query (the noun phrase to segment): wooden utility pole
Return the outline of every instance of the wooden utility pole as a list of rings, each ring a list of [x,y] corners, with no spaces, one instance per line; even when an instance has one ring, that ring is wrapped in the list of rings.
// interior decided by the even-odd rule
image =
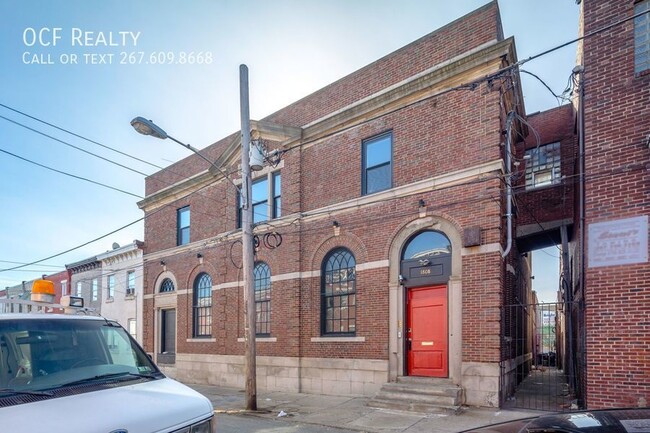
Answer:
[[[242,272],[244,284],[245,314],[245,370],[246,410],[257,411],[256,374],[256,346],[255,342],[256,332],[256,324],[253,276],[254,262],[252,229],[253,215],[253,209],[251,201],[252,188],[250,162],[249,164],[250,132],[249,94],[248,79],[248,68],[243,63],[240,67],[240,100],[241,122],[241,156],[242,186],[241,191],[243,204],[242,215],[242,248],[243,252],[242,265]]]

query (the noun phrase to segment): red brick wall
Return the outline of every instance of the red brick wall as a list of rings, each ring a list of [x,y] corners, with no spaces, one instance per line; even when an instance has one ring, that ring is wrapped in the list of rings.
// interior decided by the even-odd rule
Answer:
[[[632,20],[584,41],[585,93],[586,224],[650,214],[650,151],[646,142],[650,129],[650,74],[634,75],[634,28]],[[586,298],[587,356],[587,405],[592,408],[647,405],[650,400],[650,325],[648,319],[650,304],[650,263],[592,268],[587,268],[585,294]],[[589,0],[584,3],[584,22],[586,34],[633,14],[634,1]]]
[[[575,115],[572,105],[565,105],[560,107],[527,116],[527,121],[530,125],[527,139],[516,146],[516,154],[521,163],[517,171],[517,178],[515,190],[515,195],[517,203],[517,224],[524,225],[543,223],[565,219],[574,219],[574,186],[578,180],[576,176],[577,170],[577,137],[575,131]],[[561,174],[563,178],[560,183],[527,190],[525,184],[525,175],[526,165],[530,164],[530,160],[522,160],[526,150],[533,149],[538,145],[542,146],[560,141],[561,157]],[[540,138],[538,143],[533,130],[537,132]]]

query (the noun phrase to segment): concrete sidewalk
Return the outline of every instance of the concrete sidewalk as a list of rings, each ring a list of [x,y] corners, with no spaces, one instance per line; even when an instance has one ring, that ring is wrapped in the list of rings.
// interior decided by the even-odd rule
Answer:
[[[245,412],[245,392],[240,389],[209,385],[186,384],[210,399],[217,413],[244,414],[276,419],[280,413],[287,414],[278,418],[283,420],[367,432],[406,432],[410,433],[423,432],[456,432],[480,426],[533,416],[540,415],[541,412],[464,407],[458,414],[422,414],[367,407],[368,397],[348,397],[279,392],[262,392],[257,395],[258,412]]]

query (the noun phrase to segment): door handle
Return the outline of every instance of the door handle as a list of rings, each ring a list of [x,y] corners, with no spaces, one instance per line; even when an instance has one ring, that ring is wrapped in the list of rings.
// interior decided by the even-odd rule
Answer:
[[[409,337],[406,342],[406,346],[407,350],[411,350],[412,348],[412,341]]]

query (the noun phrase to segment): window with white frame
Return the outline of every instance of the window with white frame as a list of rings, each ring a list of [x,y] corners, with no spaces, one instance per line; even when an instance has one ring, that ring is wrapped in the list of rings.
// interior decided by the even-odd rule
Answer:
[[[82,295],[82,284],[81,282],[77,282],[76,285],[76,295],[77,297],[81,297]]]
[[[253,209],[253,223],[258,223],[278,218],[282,215],[281,204],[281,173],[278,171],[266,175],[253,181],[251,202]],[[238,196],[238,227],[241,228],[243,199],[240,193]]]
[[[61,294],[64,296],[68,295],[67,280],[61,282]]]
[[[107,299],[114,299],[115,291],[115,276],[113,273],[112,275],[108,275],[107,280]]]
[[[98,280],[99,279],[95,278],[93,279],[92,280],[92,286],[91,295],[92,301],[97,301],[98,299]]]
[[[635,73],[639,73],[650,69],[650,12],[650,0],[642,0],[644,1],[639,1],[635,4],[634,13],[636,15],[643,14],[634,19],[634,36],[635,58]]]
[[[560,146],[560,142],[556,142],[526,150],[525,154],[526,162],[525,181],[526,189],[530,189],[553,184],[559,182],[561,175]]]
[[[127,324],[127,328],[130,335],[135,339],[137,336],[137,324],[136,319],[128,319]]]
[[[135,271],[128,271],[127,274],[127,286],[126,295],[134,295],[135,293],[135,286],[136,282],[135,275]]]

